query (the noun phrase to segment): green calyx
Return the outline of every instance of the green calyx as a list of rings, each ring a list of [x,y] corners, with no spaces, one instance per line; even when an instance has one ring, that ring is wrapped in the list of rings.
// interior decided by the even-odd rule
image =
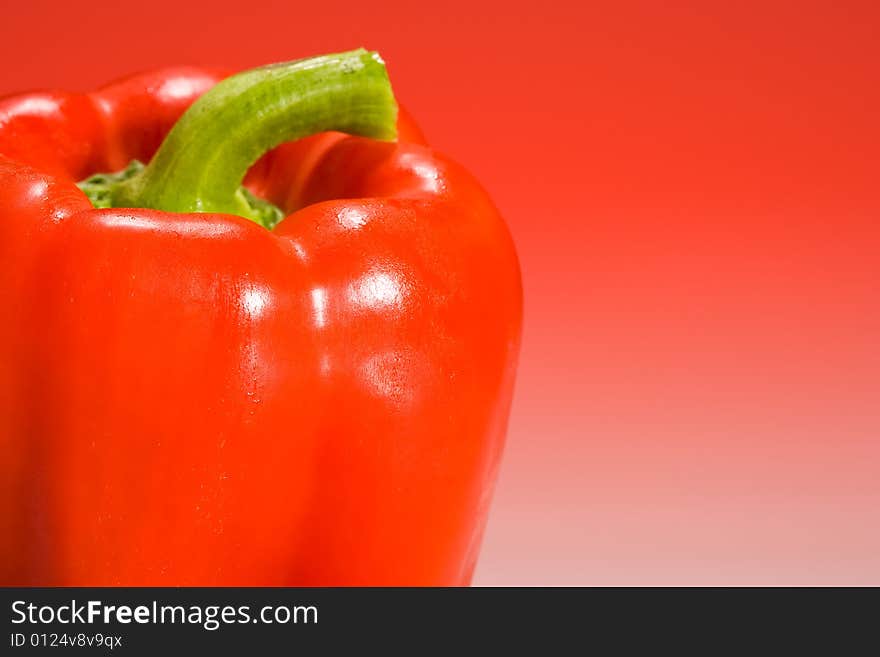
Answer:
[[[124,171],[112,174],[97,174],[78,184],[96,207],[140,207],[172,212],[213,212],[240,215],[271,229],[283,216],[283,211],[241,187],[247,171],[263,153],[282,143],[327,130],[392,141],[396,136],[397,107],[384,64],[378,54],[361,50],[322,56],[254,69],[223,80],[197,100],[172,128],[148,166],[133,161]]]

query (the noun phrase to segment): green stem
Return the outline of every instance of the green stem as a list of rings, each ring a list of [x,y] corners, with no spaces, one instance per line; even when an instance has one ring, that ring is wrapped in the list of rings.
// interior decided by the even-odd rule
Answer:
[[[222,81],[197,100],[174,126],[149,164],[142,171],[115,180],[108,194],[111,207],[144,207],[173,212],[211,212],[236,214],[268,225],[267,210],[240,186],[246,172],[263,153],[284,142],[330,130],[386,140],[395,139],[397,108],[384,64],[378,54],[360,50],[322,56],[250,70]]]

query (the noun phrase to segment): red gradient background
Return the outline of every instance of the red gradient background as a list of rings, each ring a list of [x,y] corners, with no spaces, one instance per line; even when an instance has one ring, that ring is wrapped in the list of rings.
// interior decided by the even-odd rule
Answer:
[[[363,45],[383,52],[399,97],[421,122],[431,142],[471,168],[489,189],[511,226],[523,264],[527,322],[507,451],[475,584],[880,584],[880,74],[880,5],[873,2],[489,2],[454,0],[439,2],[146,1],[69,3],[28,0],[0,8],[0,94],[35,88],[87,89],[134,71],[179,63],[243,67]]]

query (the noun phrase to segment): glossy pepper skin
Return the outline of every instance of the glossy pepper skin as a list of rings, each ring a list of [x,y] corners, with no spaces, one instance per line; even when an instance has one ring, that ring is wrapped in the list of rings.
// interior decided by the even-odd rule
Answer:
[[[190,67],[137,75],[89,94],[33,93],[0,100],[0,418],[0,585],[467,585],[474,568],[503,446],[521,333],[521,287],[517,258],[506,226],[481,186],[464,169],[429,148],[408,116],[400,114],[397,143],[327,132],[275,148],[249,170],[247,187],[281,207],[287,216],[272,231],[239,215],[93,207],[75,183],[98,171],[119,171],[135,158],[147,162],[184,109],[224,76]]]

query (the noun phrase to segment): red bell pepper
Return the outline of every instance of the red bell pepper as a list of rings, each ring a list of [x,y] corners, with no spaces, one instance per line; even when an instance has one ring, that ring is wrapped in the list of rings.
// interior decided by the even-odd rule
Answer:
[[[199,69],[177,69],[136,76],[88,94],[33,93],[0,100],[0,354],[0,585],[464,585],[472,577],[504,440],[521,330],[521,286],[517,259],[507,228],[485,192],[465,170],[423,144],[417,127],[397,110],[383,62],[374,54],[356,51],[252,70],[227,78]]]

